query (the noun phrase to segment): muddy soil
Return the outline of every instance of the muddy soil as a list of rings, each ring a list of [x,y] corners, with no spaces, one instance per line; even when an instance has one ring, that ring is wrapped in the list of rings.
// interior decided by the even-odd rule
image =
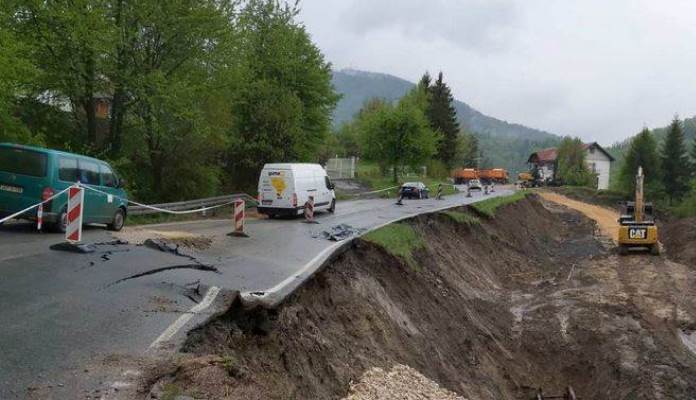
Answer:
[[[662,240],[666,247],[670,257],[691,267],[696,269],[696,217],[670,220],[665,223],[660,225]]]
[[[577,212],[532,196],[498,210],[495,220],[482,219],[480,224],[457,223],[445,215],[422,216],[408,221],[426,241],[426,247],[415,254],[417,269],[390,255],[375,245],[360,241],[300,289],[278,310],[243,310],[238,303],[226,313],[190,333],[181,359],[153,370],[143,385],[143,396],[165,398],[168,393],[182,393],[205,399],[339,399],[348,395],[351,386],[375,370],[390,371],[404,364],[448,390],[470,399],[531,399],[540,387],[546,395],[563,393],[568,384],[583,399],[696,399],[696,272],[662,257],[642,256],[618,257],[609,250],[593,222]]]

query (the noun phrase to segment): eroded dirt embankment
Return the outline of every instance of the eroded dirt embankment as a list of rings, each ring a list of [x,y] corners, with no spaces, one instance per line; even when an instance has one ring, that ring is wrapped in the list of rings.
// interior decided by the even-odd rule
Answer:
[[[696,355],[687,348],[695,328],[696,301],[688,295],[696,292],[696,278],[693,270],[665,259],[637,256],[620,258],[603,248],[595,236],[595,224],[576,212],[542,202],[536,195],[498,210],[496,218],[475,223],[459,223],[445,215],[422,216],[408,222],[425,241],[425,248],[416,251],[414,267],[373,244],[361,241],[306,284],[277,311],[245,310],[234,306],[226,314],[190,333],[184,350],[188,355],[170,366],[162,366],[146,384],[146,391],[162,398],[168,393],[184,393],[208,399],[338,399],[347,396],[350,385],[376,366],[390,372],[396,365],[407,365],[443,387],[471,399],[509,399],[532,398],[535,388],[543,387],[546,394],[560,393],[570,384],[582,399],[693,398],[696,388]]]

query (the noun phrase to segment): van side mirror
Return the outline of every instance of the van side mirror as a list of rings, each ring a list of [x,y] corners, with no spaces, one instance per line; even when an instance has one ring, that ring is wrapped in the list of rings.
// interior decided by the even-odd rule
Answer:
[[[123,188],[127,185],[127,181],[125,179],[121,178],[118,183],[117,187],[121,189]]]

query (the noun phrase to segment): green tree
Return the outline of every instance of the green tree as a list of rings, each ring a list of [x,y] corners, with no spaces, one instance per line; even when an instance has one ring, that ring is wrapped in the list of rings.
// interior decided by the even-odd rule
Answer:
[[[558,148],[557,164],[556,169],[556,177],[561,180],[564,184],[576,186],[588,186],[592,184],[595,177],[588,169],[585,162],[586,153],[582,141],[578,138],[565,137],[561,142]]]
[[[0,11],[0,61],[0,142],[5,141],[24,144],[38,144],[42,143],[42,138],[33,135],[17,114],[17,109],[20,102],[19,99],[31,93],[31,82],[37,78],[38,71],[30,60],[22,55],[27,51],[27,46],[11,30],[7,29],[7,21],[11,17],[4,12]]]
[[[455,166],[470,168],[478,168],[480,159],[480,153],[478,137],[475,135],[462,130],[457,139],[455,158]]]
[[[635,177],[638,171],[638,167],[642,167],[645,178],[645,191],[650,197],[657,196],[662,192],[662,185],[660,179],[660,160],[657,151],[657,144],[655,139],[649,129],[645,128],[631,140],[622,165],[620,170],[619,179],[619,187],[627,193],[633,193],[635,190]]]
[[[329,134],[331,113],[338,99],[331,84],[331,66],[311,39],[304,26],[295,19],[299,11],[297,7],[273,0],[249,0],[240,12],[238,23],[243,74],[242,78],[246,85],[238,91],[233,103],[234,115],[228,159],[235,177],[248,185],[255,183],[259,172],[265,162],[300,161],[317,161],[325,136]]]
[[[442,135],[442,139],[439,144],[437,156],[448,168],[452,168],[456,165],[457,147],[457,143],[459,132],[459,124],[454,106],[454,99],[450,89],[443,79],[443,73],[440,72],[436,81],[430,86],[424,86],[430,77],[426,74],[421,81],[421,86],[427,88],[429,95],[426,111],[432,129],[438,132]]]
[[[128,36],[128,47],[121,50],[127,54],[129,78],[119,82],[130,104],[129,108],[121,110],[129,127],[125,137],[124,168],[132,168],[131,180],[136,184],[140,196],[149,199],[174,200],[195,194],[201,196],[213,194],[218,191],[220,183],[218,160],[225,146],[225,121],[212,117],[224,94],[216,77],[229,69],[222,60],[224,47],[230,35],[230,14],[224,3],[213,0],[174,0],[165,2],[150,1],[138,3],[137,7],[122,8],[123,17],[134,24],[133,33]]]
[[[440,136],[430,128],[429,122],[423,111],[423,107],[427,94],[421,87],[417,86],[394,106],[383,102],[373,102],[369,104],[370,108],[360,114],[358,124],[363,155],[366,159],[377,162],[383,169],[392,168],[393,180],[397,184],[399,171],[405,166],[416,167],[430,159],[437,152],[437,146]]]
[[[106,91],[107,83],[102,73],[105,54],[110,42],[110,34],[108,12],[108,2],[104,0],[76,0],[68,2],[49,2],[37,0],[9,1],[6,5],[13,14],[12,26],[23,40],[30,44],[31,55],[41,70],[40,78],[33,82],[33,94],[51,98],[56,102],[67,103],[81,135],[72,139],[72,145],[84,148],[93,148],[97,146],[98,121],[96,111],[96,97]]]
[[[662,178],[663,183],[671,204],[675,199],[679,199],[685,194],[688,189],[688,182],[690,175],[690,165],[681,122],[676,115],[670,126],[661,150],[661,156]]]
[[[692,178],[696,178],[696,137],[695,137],[692,143],[690,155],[691,157],[691,172]]]

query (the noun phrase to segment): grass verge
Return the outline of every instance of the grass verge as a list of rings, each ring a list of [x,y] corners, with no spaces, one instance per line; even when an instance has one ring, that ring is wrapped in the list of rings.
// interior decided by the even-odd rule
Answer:
[[[504,196],[496,197],[472,204],[471,206],[475,211],[488,218],[494,218],[497,209],[502,206],[514,203],[523,199],[531,193],[529,191],[521,190],[509,196]]]
[[[438,184],[442,184],[442,195],[450,195],[457,192],[447,179],[443,179],[430,177],[424,177],[418,174],[410,173],[398,177],[399,182],[395,184],[392,176],[385,176],[376,164],[362,161],[358,164],[357,170],[356,179],[372,190],[378,190],[402,184],[406,182],[423,182],[428,188],[430,192],[430,197],[435,197],[437,193]],[[383,198],[390,197],[398,197],[398,190],[395,189],[388,192],[383,192],[378,196]]]
[[[463,212],[459,211],[445,211],[441,213],[449,217],[455,221],[461,224],[465,224],[471,226],[476,225],[480,225],[480,220],[479,218],[468,213]]]
[[[363,240],[376,244],[383,248],[390,254],[402,259],[413,268],[418,268],[413,253],[415,251],[425,247],[425,243],[410,225],[399,223],[391,224],[362,236]]]

